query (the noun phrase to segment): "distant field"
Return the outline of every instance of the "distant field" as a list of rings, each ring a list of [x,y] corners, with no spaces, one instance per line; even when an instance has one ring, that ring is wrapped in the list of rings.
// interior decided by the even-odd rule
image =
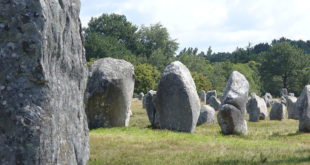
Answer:
[[[231,164],[252,164],[257,165],[261,164],[268,165],[287,164],[292,165],[299,164],[310,165],[310,134],[301,134],[297,133],[298,121],[293,120],[277,121],[270,121],[268,120],[255,123],[248,122],[249,135],[243,136],[222,136],[218,123],[210,124],[205,124],[196,128],[196,132],[193,134],[181,133],[163,130],[154,130],[147,127],[149,123],[146,115],[146,111],[142,108],[140,101],[134,100],[132,105],[133,115],[130,121],[130,127],[126,128],[100,129],[90,131],[90,142],[91,152],[89,164],[92,165],[185,165],[192,164],[190,165]]]

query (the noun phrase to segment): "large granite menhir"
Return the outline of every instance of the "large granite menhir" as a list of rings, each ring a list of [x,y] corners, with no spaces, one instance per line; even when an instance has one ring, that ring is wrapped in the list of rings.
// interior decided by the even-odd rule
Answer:
[[[87,86],[87,90],[85,95],[86,109],[86,113],[88,118],[89,128],[110,127],[124,126],[128,126],[131,112],[130,107],[132,99],[134,87],[134,69],[133,65],[128,62],[121,60],[110,58],[104,58],[98,60],[94,62],[90,68],[90,72],[88,81]]]
[[[218,114],[218,122],[221,128],[222,133],[225,134],[247,134],[247,124],[245,119],[246,109],[247,99],[248,101],[249,84],[246,78],[240,73],[236,71],[234,71],[230,76],[225,89],[223,93],[222,102],[222,104]]]
[[[165,69],[160,80],[156,97],[156,108],[159,113],[159,121],[161,129],[166,129],[185,132],[194,132],[199,115],[200,109],[200,101],[197,93],[195,84],[189,71],[185,65],[178,61],[175,61],[168,65]]]
[[[0,101],[0,164],[4,165],[17,164],[27,164],[31,165],[48,164],[52,164],[83,165],[87,163],[89,152],[87,119],[84,110],[84,94],[86,85],[87,71],[85,65],[85,58],[82,43],[81,31],[79,18],[80,6],[79,0],[58,1],[54,0],[0,0]]]
[[[299,118],[299,131],[302,132],[310,132],[310,85],[307,85],[302,92],[298,99],[296,103],[297,110],[298,110],[300,115]]]

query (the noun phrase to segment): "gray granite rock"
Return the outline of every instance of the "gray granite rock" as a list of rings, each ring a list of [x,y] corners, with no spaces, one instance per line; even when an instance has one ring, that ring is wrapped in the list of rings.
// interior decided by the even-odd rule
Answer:
[[[139,100],[143,100],[144,94],[142,91],[139,95]]]
[[[221,101],[217,98],[215,96],[211,96],[208,100],[210,100],[208,102],[211,107],[212,107],[217,111],[220,109]]]
[[[293,96],[288,96],[290,95],[286,96],[285,95],[286,101],[288,116],[289,119],[293,119],[298,120],[299,118],[299,113],[296,107],[297,98]]]
[[[89,156],[88,133],[87,119],[84,110],[85,106],[83,101],[87,78],[87,69],[85,66],[85,57],[82,42],[81,28],[79,19],[80,5],[79,0],[62,1],[14,0],[0,0],[0,84],[1,88],[0,103],[0,165],[26,164],[33,165],[47,164],[86,165]]]
[[[247,124],[245,119],[246,109],[246,105],[248,100],[249,84],[246,78],[240,73],[236,71],[234,71],[230,76],[223,94],[222,104],[217,117],[218,117],[218,122],[221,128],[222,133],[225,134],[247,134]]]
[[[295,94],[294,93],[290,93],[287,95],[295,97]]]
[[[269,93],[265,93],[265,95],[263,97],[264,101],[265,100],[267,107],[272,107],[273,101],[274,103],[272,95]]]
[[[174,61],[166,67],[162,76],[159,83],[158,88],[156,99],[156,108],[159,113],[159,121],[161,129],[168,129],[177,131],[188,132],[194,132],[197,122],[199,116],[200,106],[200,101],[197,93],[195,84],[189,71],[185,65],[178,61]]]
[[[270,112],[270,120],[284,120],[286,117],[286,106],[280,102],[279,101],[275,101]]]
[[[200,114],[198,119],[197,126],[201,125],[205,123],[214,123],[215,117],[215,112],[214,108],[208,105],[201,105],[201,107]]]
[[[212,91],[208,91],[206,94],[206,104],[210,104],[210,101],[209,101],[212,96],[215,96],[213,97],[217,98],[217,94],[216,90],[210,90]]]
[[[152,90],[151,90],[144,96],[145,106],[145,107],[147,111],[148,118],[150,122],[152,127],[154,128],[158,128],[159,126],[159,120],[158,116],[159,116],[158,112],[157,112],[155,103],[156,95],[157,92]]]
[[[261,98],[254,93],[252,93],[249,100],[247,104],[247,110],[249,114],[249,120],[255,122],[260,120],[264,120],[268,117],[268,113],[267,106],[263,98]]]
[[[310,132],[310,85],[307,85],[302,92],[297,101],[296,104],[297,109],[299,113],[299,131],[302,132]]]
[[[282,88],[280,92],[280,96],[284,96],[288,95],[288,90],[286,88]]]
[[[90,72],[89,79],[87,84],[86,101],[86,113],[88,118],[89,128],[108,127],[128,126],[130,117],[130,107],[133,94],[134,86],[134,69],[133,65],[128,62],[121,60],[110,58],[104,58],[98,60],[94,62],[90,68]]]
[[[203,90],[201,90],[200,94],[199,92],[200,101],[205,102],[206,102],[206,92]]]

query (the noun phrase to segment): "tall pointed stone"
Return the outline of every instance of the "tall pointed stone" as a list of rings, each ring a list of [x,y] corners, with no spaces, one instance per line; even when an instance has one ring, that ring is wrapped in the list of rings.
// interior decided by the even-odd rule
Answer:
[[[194,132],[199,115],[200,107],[200,101],[197,93],[195,84],[189,71],[185,65],[178,61],[174,61],[166,67],[162,76],[159,83],[156,98],[156,108],[159,114],[159,121],[161,129],[168,129],[177,131],[188,132]]]
[[[248,100],[249,84],[246,78],[240,73],[236,71],[234,71],[230,76],[225,89],[223,93],[222,102],[222,104],[220,110],[218,114],[218,122],[221,128],[222,133],[225,134],[247,134],[247,123],[245,119],[246,109],[246,105]]]
[[[87,74],[85,64],[85,60],[80,23],[79,19],[80,5],[79,0],[69,0],[65,1],[61,0],[0,0],[0,101],[0,164],[29,164],[33,165],[46,164],[62,164],[83,165],[87,163],[89,153],[88,138],[88,129],[83,100]]]

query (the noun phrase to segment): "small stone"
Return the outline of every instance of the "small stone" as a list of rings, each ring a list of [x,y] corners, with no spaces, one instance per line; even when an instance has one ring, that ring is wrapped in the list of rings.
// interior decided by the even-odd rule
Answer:
[[[3,101],[2,104],[3,105],[5,106],[7,103],[6,101]]]
[[[270,112],[270,120],[284,120],[286,116],[286,106],[280,102],[279,101],[275,101]]]
[[[201,107],[200,114],[198,119],[197,126],[201,125],[205,123],[213,123],[215,118],[215,112],[214,108],[208,105],[201,105]]]

